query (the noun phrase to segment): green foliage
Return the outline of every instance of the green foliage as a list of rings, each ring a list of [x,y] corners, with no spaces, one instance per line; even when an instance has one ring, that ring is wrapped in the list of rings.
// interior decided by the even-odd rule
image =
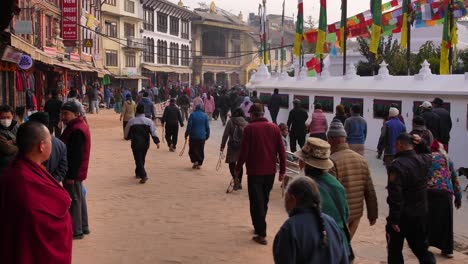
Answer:
[[[465,51],[460,51],[458,54],[459,59],[463,62],[463,65],[458,65],[461,68],[463,66],[463,72],[468,72],[468,49],[463,50]]]
[[[377,59],[369,50],[369,44],[368,40],[361,37],[357,39],[359,46],[359,51],[366,59],[366,61],[360,61],[357,66],[357,74],[361,76],[371,76],[378,73],[379,66],[384,59],[388,65],[388,68],[391,75],[407,75],[407,54],[406,49],[401,48],[400,44],[391,35],[387,38],[382,40],[379,49]],[[439,74],[440,58],[440,47],[436,47],[430,40],[420,47],[418,53],[410,53],[410,74],[412,75],[416,74],[420,71],[422,63],[426,60],[429,62],[431,70],[433,74]],[[463,67],[468,68],[468,51],[463,52],[465,53],[460,54],[460,58],[464,57],[467,62]]]

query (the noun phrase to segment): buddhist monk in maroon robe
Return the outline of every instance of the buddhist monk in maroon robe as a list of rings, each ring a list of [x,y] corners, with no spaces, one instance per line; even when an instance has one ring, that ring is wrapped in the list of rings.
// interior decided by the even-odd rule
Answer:
[[[70,197],[63,187],[51,176],[41,164],[48,159],[51,149],[51,137],[46,127],[39,123],[30,121],[24,124],[19,128],[17,135],[17,144],[19,153],[6,169],[0,179],[0,263],[17,264],[71,264],[72,240],[72,222],[68,210],[71,203]]]

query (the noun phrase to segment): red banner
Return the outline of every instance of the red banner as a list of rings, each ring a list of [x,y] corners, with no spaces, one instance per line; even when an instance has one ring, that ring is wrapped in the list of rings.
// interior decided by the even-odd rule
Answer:
[[[78,40],[78,0],[62,0],[62,36],[63,40],[74,40],[74,41]]]

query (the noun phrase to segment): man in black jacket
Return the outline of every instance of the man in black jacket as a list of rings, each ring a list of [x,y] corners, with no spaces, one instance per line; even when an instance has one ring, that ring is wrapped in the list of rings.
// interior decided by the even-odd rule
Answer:
[[[58,138],[52,135],[51,140],[52,144],[52,148],[50,156],[48,160],[43,163],[47,170],[58,182],[62,182],[65,178],[68,170],[67,151],[67,146]],[[50,118],[48,113],[44,112],[38,112],[29,116],[29,121],[34,121],[39,122],[43,124],[48,127],[50,123]]]
[[[58,99],[58,94],[57,90],[53,90],[51,93],[51,97],[45,104],[44,108],[44,112],[47,112],[49,117],[49,123],[48,127],[52,135],[52,132],[56,137],[60,137],[61,133],[61,128],[59,128],[60,116],[61,107],[63,103],[62,101]]]
[[[406,239],[411,249],[418,259],[420,263],[436,263],[432,253],[428,251],[428,243],[426,229],[426,217],[428,210],[426,179],[427,174],[432,164],[432,157],[430,153],[425,153],[417,154],[414,149],[414,144],[424,144],[419,136],[412,136],[406,133],[403,133],[397,137],[395,146],[397,153],[392,163],[388,168],[388,184],[387,188],[388,192],[387,202],[389,205],[389,216],[387,217],[386,234],[387,238],[388,264],[399,263],[404,263],[402,252],[404,241]]]
[[[441,124],[439,115],[435,113],[432,109],[432,105],[429,101],[424,101],[420,107],[421,111],[421,116],[424,118],[426,127],[431,131],[434,137],[434,138],[438,139],[440,136]]]
[[[182,95],[178,97],[177,102],[177,104],[180,108],[183,120],[188,120],[189,116],[190,100],[189,96],[187,94],[183,93]]]
[[[165,124],[165,137],[170,151],[173,152],[176,150],[177,140],[178,142],[178,138],[179,122],[181,127],[184,126],[180,110],[178,108],[175,104],[175,100],[176,99],[172,98],[168,107],[165,108],[161,122],[164,127]]]
[[[131,140],[131,146],[136,166],[135,173],[137,178],[140,178],[140,183],[144,184],[148,179],[146,171],[144,167],[145,163],[146,155],[150,145],[150,135],[159,150],[159,145],[160,141],[156,133],[156,128],[152,120],[144,116],[145,110],[143,105],[139,104],[136,109],[136,117],[130,119],[125,128],[125,140]]]
[[[271,97],[269,102],[268,107],[271,117],[273,123],[277,124],[277,117],[280,109],[281,99],[280,94],[279,96],[279,91],[278,89],[274,89],[274,93]]]
[[[443,108],[444,102],[441,98],[435,98],[433,101],[433,105],[434,107],[433,112],[439,116],[440,118],[440,126],[439,137],[437,137],[438,141],[442,143],[443,144],[448,146],[450,139],[450,132],[452,128],[452,122],[450,112]]]
[[[305,122],[306,122],[308,118],[308,114],[306,110],[301,106],[301,101],[296,98],[293,102],[294,108],[290,111],[287,123],[288,127],[290,131],[289,135],[290,139],[290,148],[292,153],[295,153],[297,149],[297,142],[301,148],[304,146],[305,142],[306,130],[306,126]]]

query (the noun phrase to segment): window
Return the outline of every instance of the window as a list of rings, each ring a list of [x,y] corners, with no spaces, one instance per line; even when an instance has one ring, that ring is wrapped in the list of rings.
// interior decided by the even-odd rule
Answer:
[[[52,35],[52,17],[47,15],[46,14],[45,21],[45,35],[46,45],[49,46],[51,45]]]
[[[320,104],[322,107],[323,112],[329,113],[333,113],[334,111],[334,99],[333,97],[325,96],[315,96],[314,105],[316,104]]]
[[[126,12],[133,13],[135,12],[135,5],[134,1],[126,0],[124,2],[124,9]]]
[[[167,21],[168,16],[165,14],[161,12],[157,12],[157,30],[160,32],[167,33],[168,22]]]
[[[344,106],[345,110],[345,111],[348,115],[350,112],[351,107],[355,104],[357,104],[361,106],[361,111],[362,109],[361,117],[363,112],[364,113],[364,107],[363,99],[361,98],[341,98],[341,102],[340,104]]]
[[[267,105],[269,104],[271,98],[271,94],[267,93],[260,93],[260,99],[262,103],[262,104]]]
[[[147,7],[145,7],[143,8],[144,14],[144,21],[143,26],[145,30],[154,31],[154,10]]]
[[[106,66],[118,67],[118,55],[117,51],[113,50],[106,50]]]
[[[128,23],[124,23],[124,35],[126,38],[130,37],[134,37],[135,35],[135,25],[133,24]]]
[[[109,36],[110,37],[117,38],[117,24],[115,22],[105,21],[105,34]]]
[[[233,44],[233,55],[234,57],[239,56],[241,56],[241,48],[240,44]]]
[[[179,34],[179,19],[176,17],[171,16],[170,19],[170,34],[176,36],[180,35]]]
[[[170,43],[170,64],[173,65],[179,65],[179,45],[175,43]]]
[[[126,62],[125,66],[128,67],[136,67],[136,57],[135,53],[126,53],[125,56]]]
[[[145,49],[143,57],[144,61],[147,62],[154,63],[154,39],[145,37],[145,43],[147,43],[146,49]]]
[[[167,43],[166,41],[158,40],[158,63],[161,64],[167,64]]]
[[[189,46],[187,45],[181,45],[181,65],[185,66],[189,66],[190,65],[190,61]]]
[[[384,119],[388,118],[390,108],[393,104],[396,105],[400,112],[401,114],[402,110],[402,103],[401,101],[389,100],[384,100],[374,99],[373,112],[373,113],[374,118],[379,118]]]
[[[105,3],[109,5],[116,6],[116,0],[105,0]]]
[[[181,23],[181,37],[184,39],[189,39],[190,34],[189,31],[189,21],[185,20],[182,20]]]

